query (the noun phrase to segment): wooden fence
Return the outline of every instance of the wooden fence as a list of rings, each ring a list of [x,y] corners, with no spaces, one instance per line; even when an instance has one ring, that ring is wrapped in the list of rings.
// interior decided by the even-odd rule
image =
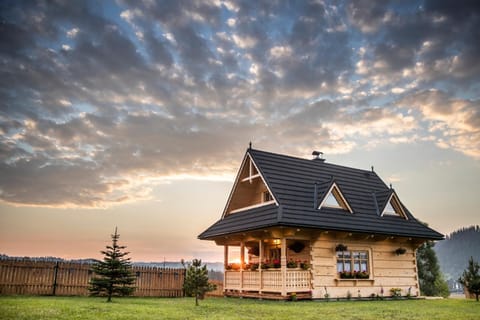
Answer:
[[[76,295],[81,296],[88,295],[89,282],[93,275],[90,269],[91,265],[86,263],[62,262],[33,261],[29,260],[7,259],[5,260],[0,260],[0,294],[5,295],[54,295],[63,296]],[[147,296],[156,297],[183,297],[184,269],[175,269],[151,267],[133,267],[133,271],[136,276],[136,289],[133,295],[143,297]]]

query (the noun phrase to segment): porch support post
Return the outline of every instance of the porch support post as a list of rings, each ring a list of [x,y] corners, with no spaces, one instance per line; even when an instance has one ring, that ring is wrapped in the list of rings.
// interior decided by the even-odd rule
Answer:
[[[286,297],[287,293],[286,283],[287,277],[287,262],[286,251],[287,253],[286,246],[286,238],[282,236],[281,243],[281,264],[282,284],[282,291],[281,295]]]
[[[259,274],[259,293],[262,293],[263,283],[262,267],[263,257],[263,241],[261,238],[259,241],[259,266],[258,270]]]
[[[240,292],[244,291],[243,290],[243,273],[245,262],[244,243],[243,239],[240,244]]]
[[[228,260],[229,250],[228,245],[224,245],[224,270],[227,270],[228,264]]]
[[[224,245],[224,274],[223,285],[224,291],[226,291],[227,279],[226,281],[227,275],[228,257],[228,251],[229,253],[228,245]]]

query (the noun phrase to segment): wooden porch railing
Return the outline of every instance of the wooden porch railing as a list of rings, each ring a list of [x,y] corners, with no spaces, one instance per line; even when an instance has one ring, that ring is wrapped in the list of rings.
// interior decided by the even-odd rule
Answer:
[[[259,291],[272,292],[282,292],[282,270],[267,270],[262,272],[256,271],[225,271],[225,290]],[[285,288],[288,293],[295,292],[303,292],[310,291],[311,287],[311,276],[310,271],[300,270],[287,270]],[[244,278],[242,282],[241,276]],[[241,285],[243,281],[243,286]]]

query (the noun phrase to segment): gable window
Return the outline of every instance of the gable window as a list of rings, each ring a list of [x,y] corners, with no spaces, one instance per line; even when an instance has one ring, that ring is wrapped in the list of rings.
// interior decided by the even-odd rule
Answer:
[[[364,250],[359,250],[357,251],[341,251],[336,253],[337,265],[337,272],[341,273],[342,272],[364,272],[369,273],[369,256],[368,251]]]
[[[395,193],[392,193],[392,194],[383,211],[382,216],[384,215],[399,216],[405,219],[408,219],[402,207],[398,198]]]
[[[323,207],[342,209],[351,213],[353,213],[352,209],[351,208],[347,202],[345,198],[338,187],[336,183],[333,183],[328,192],[326,196],[321,203],[319,207],[320,210]]]
[[[341,208],[343,208],[339,203],[335,197],[331,192],[327,197],[323,205],[326,207]]]
[[[393,207],[390,201],[385,208],[384,213],[385,214],[398,215],[394,208]]]
[[[247,153],[243,161],[226,205],[223,216],[271,204],[276,204],[278,205],[274,196],[257,167],[251,156]]]
[[[271,195],[269,191],[265,191],[264,193],[263,191],[263,202],[266,202],[273,201],[273,197]]]

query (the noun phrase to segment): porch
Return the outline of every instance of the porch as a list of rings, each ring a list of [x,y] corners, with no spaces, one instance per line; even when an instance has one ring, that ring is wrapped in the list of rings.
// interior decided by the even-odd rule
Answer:
[[[276,237],[277,233],[271,231],[263,234],[263,238],[253,240],[252,234],[248,240],[232,241],[224,242],[224,262],[225,266],[224,279],[224,295],[229,296],[248,297],[270,299],[288,299],[294,294],[299,299],[310,299],[312,290],[310,243],[309,238],[287,237],[283,234]],[[229,263],[229,246],[239,248],[239,259],[233,259],[234,263]]]
[[[261,297],[263,296],[272,298],[289,297],[293,292],[299,296],[311,298],[311,273],[307,270],[259,270],[257,271],[225,271],[224,289],[226,295],[234,296],[255,297]]]

